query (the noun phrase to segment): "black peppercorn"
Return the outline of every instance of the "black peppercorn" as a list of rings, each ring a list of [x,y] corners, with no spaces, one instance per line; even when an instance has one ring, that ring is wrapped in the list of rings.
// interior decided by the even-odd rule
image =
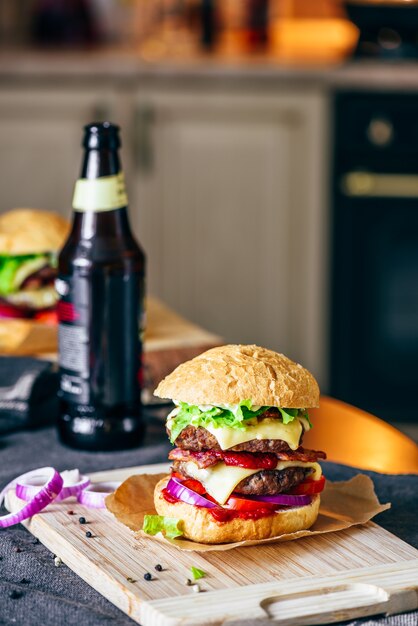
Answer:
[[[14,550],[15,553],[19,553],[23,551],[22,550],[20,547],[15,547]]]
[[[163,569],[161,565],[162,564],[158,564],[155,566],[155,570],[159,572],[163,571]]]
[[[22,593],[17,590],[14,589],[10,591],[9,596],[12,599],[17,599],[21,597],[22,595]]]
[[[147,582],[148,581],[152,580],[152,575],[148,572],[144,574],[144,578]]]
[[[37,538],[35,538],[33,542],[34,545],[36,545],[40,543],[40,540]]]
[[[80,524],[86,524],[86,518],[84,517],[80,517],[78,521],[79,521]]]
[[[30,581],[28,579],[24,578],[23,577],[20,581],[20,584],[29,584]]]
[[[91,538],[93,536],[91,531],[87,531],[85,534],[87,538]]]

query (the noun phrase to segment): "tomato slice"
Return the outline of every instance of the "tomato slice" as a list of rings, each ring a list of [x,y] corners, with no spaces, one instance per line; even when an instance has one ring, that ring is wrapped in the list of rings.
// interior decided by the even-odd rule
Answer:
[[[180,473],[176,472],[172,472],[172,476],[180,480],[181,480],[182,484],[188,488],[194,491],[200,495],[205,495],[206,497],[206,494],[205,490],[203,486],[198,480],[192,479],[185,479]]]
[[[223,506],[226,508],[238,511],[253,511],[261,509],[269,509],[273,510],[279,508],[277,504],[273,503],[261,502],[259,501],[246,499],[235,495],[231,495],[227,501]]]
[[[288,492],[289,494],[294,495],[311,495],[319,493],[323,491],[325,484],[325,478],[322,474],[318,480],[308,479],[298,485]]]
[[[190,489],[200,495],[206,495],[205,489],[202,484],[198,481],[194,479],[185,479],[187,480],[182,480],[182,484],[186,487]]]

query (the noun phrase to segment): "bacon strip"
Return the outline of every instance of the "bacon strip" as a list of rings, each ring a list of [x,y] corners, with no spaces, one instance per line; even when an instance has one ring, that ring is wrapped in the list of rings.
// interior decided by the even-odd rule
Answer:
[[[322,451],[309,450],[299,447],[296,451],[272,453],[264,453],[232,452],[215,450],[200,452],[195,452],[178,448],[171,450],[168,457],[170,460],[183,462],[192,461],[201,469],[215,465],[222,460],[228,465],[240,466],[252,469],[274,469],[279,461],[288,461],[315,462],[319,459],[326,459],[326,454]]]
[[[296,451],[288,452],[280,452],[276,453],[277,459],[284,461],[292,461],[311,462],[315,462],[320,459],[325,460],[326,458],[326,453],[322,451],[318,451],[306,449],[299,447]]]
[[[168,456],[169,459],[175,461],[181,461],[185,462],[192,461],[201,469],[209,467],[218,463],[221,459],[217,451],[195,452],[188,450],[184,450],[180,448],[176,448],[171,450]]]

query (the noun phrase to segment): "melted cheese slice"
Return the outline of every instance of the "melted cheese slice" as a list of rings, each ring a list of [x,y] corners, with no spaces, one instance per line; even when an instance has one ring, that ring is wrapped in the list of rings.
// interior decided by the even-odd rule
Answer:
[[[207,426],[206,428],[217,440],[222,450],[226,450],[237,445],[253,440],[282,440],[286,442],[292,450],[297,450],[303,427],[301,422],[298,418],[285,425],[280,419],[269,419],[267,418],[252,426],[248,426],[243,430],[232,428],[217,428],[213,426]]]
[[[248,469],[232,466],[228,466],[221,462],[214,466],[204,469],[199,469],[195,462],[186,462],[185,469],[188,475],[200,481],[206,489],[207,493],[213,497],[219,504],[224,504],[239,483],[246,478],[261,471],[260,469]],[[322,474],[322,470],[319,464],[314,462],[305,463],[300,461],[279,461],[276,467],[277,470],[282,470],[288,467],[300,467],[313,469],[312,478],[318,480]]]

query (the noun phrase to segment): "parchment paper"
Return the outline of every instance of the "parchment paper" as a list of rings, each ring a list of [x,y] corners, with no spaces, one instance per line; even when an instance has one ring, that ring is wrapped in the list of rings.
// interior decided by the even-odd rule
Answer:
[[[203,552],[210,551],[222,551],[238,547],[293,540],[312,535],[339,531],[355,525],[366,523],[376,515],[391,507],[390,503],[380,504],[374,490],[373,482],[367,475],[359,474],[348,481],[331,483],[327,481],[326,486],[321,496],[320,512],[317,520],[310,530],[306,530],[257,541],[245,541],[225,544],[211,545],[198,543],[185,539],[167,539],[161,533],[151,538],[162,542],[171,544],[182,550]],[[153,497],[154,487],[166,474],[150,475],[144,474],[131,476],[112,494],[106,498],[106,506],[115,516],[118,520],[142,536],[150,537],[141,531],[144,516],[148,514],[156,514],[154,507]]]

